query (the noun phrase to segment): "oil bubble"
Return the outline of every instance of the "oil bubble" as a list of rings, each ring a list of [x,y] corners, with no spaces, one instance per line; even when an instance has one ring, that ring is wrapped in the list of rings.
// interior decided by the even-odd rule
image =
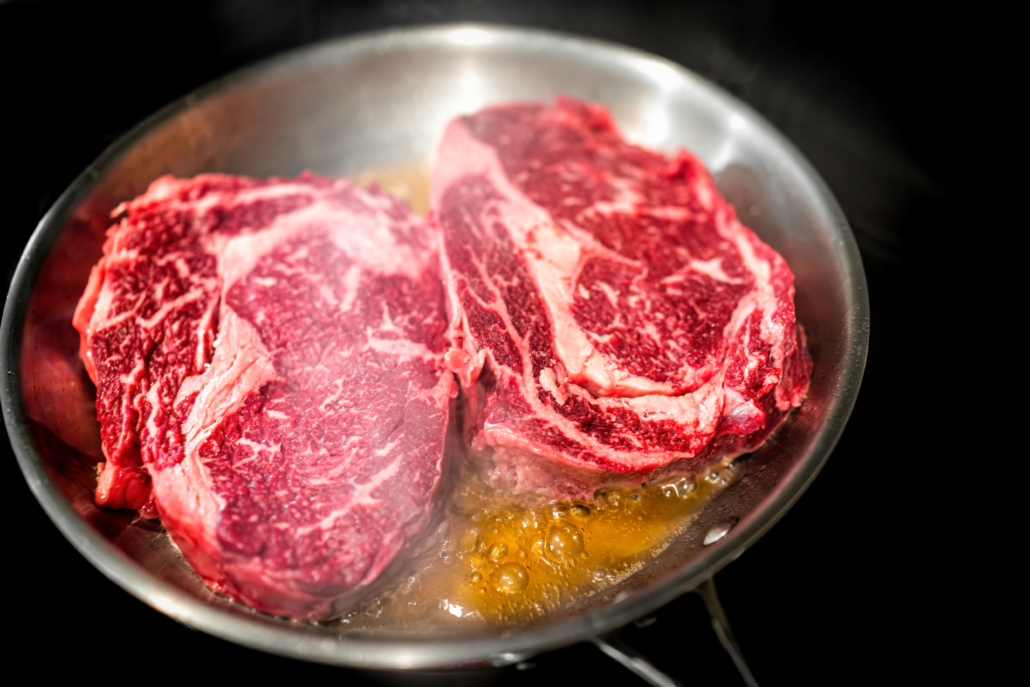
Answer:
[[[483,578],[481,573],[477,572],[474,572],[471,576],[471,578],[472,582],[476,583],[481,582]]]
[[[575,518],[579,520],[586,520],[590,518],[593,513],[588,505],[580,503],[575,503],[570,509],[570,514]]]
[[[567,504],[560,502],[553,502],[548,507],[546,516],[548,520],[553,522],[568,517],[569,513],[569,509]]]
[[[466,530],[461,537],[459,545],[460,549],[467,552],[471,552],[475,550],[479,534],[479,528],[473,525]]]
[[[686,477],[679,480],[676,484],[676,489],[681,497],[686,497],[693,493],[696,489],[696,482],[691,478]]]
[[[553,526],[548,532],[545,542],[545,552],[550,559],[556,562],[563,563],[571,560],[582,554],[584,546],[582,533],[575,525],[565,524]]]
[[[621,495],[620,490],[613,488],[605,488],[596,491],[594,496],[596,501],[601,504],[613,507],[619,506],[621,499]]]
[[[377,597],[372,599],[365,609],[365,614],[373,618],[378,618],[382,613],[384,604],[380,598]]]
[[[525,567],[518,563],[510,562],[499,567],[493,577],[495,587],[498,591],[503,592],[512,593],[524,590],[529,585],[529,574]]]
[[[502,543],[497,543],[491,548],[488,556],[491,560],[496,561],[508,553],[508,549],[506,545]]]

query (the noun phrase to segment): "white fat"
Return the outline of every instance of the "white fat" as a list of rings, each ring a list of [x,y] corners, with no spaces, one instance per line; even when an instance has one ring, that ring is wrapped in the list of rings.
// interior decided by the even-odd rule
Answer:
[[[555,371],[551,368],[545,368],[540,373],[539,380],[541,386],[551,394],[560,405],[564,404],[566,400],[566,394],[558,386],[556,379]]]
[[[187,455],[195,454],[214,430],[222,418],[229,416],[239,410],[250,394],[277,377],[268,352],[254,326],[223,305],[220,315],[220,329],[211,366],[201,374],[185,379],[176,397],[176,405],[193,392],[199,391],[190,413],[182,427]]]
[[[722,268],[722,257],[717,257],[706,261],[700,260],[689,260],[685,267],[673,274],[662,279],[661,283],[669,285],[683,282],[689,277],[690,273],[697,273],[702,274],[716,281],[729,284],[738,284],[743,282],[739,279],[733,279],[726,275]]]
[[[286,242],[296,239],[303,240],[321,235],[335,243],[337,248],[358,263],[388,274],[401,274],[417,278],[425,270],[427,255],[396,237],[388,227],[408,228],[395,218],[389,217],[393,201],[355,186],[355,194],[370,212],[349,214],[346,232],[339,230],[341,209],[323,195],[315,192],[306,184],[285,182],[275,185],[241,190],[228,198],[223,194],[213,192],[196,201],[170,204],[200,217],[213,206],[227,201],[237,205],[278,197],[307,196],[313,200],[309,205],[277,216],[271,225],[255,232],[244,232],[234,236],[227,236],[217,233],[207,235],[204,240],[207,251],[219,257],[218,271],[226,291],[251,272],[262,258]],[[174,196],[179,180],[162,179],[155,183],[141,201]]]
[[[406,338],[381,338],[381,334],[390,330],[390,327],[384,326],[377,328],[367,328],[366,333],[368,349],[384,354],[395,356],[399,365],[414,359],[420,359],[428,362],[436,359],[436,355],[424,344],[414,342]]]
[[[615,190],[615,198],[609,201],[598,201],[584,210],[585,213],[601,215],[624,214],[634,214],[645,199],[627,179],[616,177],[607,178],[609,186]]]
[[[570,227],[556,224],[545,210],[530,201],[509,181],[493,149],[477,140],[459,119],[448,127],[440,147],[448,151],[447,156],[438,158],[433,170],[431,193],[434,207],[438,207],[447,188],[462,177],[483,174],[501,197],[496,206],[515,244],[519,248],[531,277],[537,286],[552,325],[556,352],[570,377],[601,395],[634,394],[663,391],[668,386],[640,377],[632,376],[614,368],[598,353],[570,311],[576,274],[582,261],[584,245],[592,252],[610,253],[582,231],[570,231]],[[618,206],[633,202],[632,192],[627,189]],[[485,304],[496,311],[502,308],[499,303]],[[536,250],[538,245],[547,246],[545,251]],[[613,254],[609,256],[624,261],[623,257]]]
[[[770,280],[774,267],[786,268],[778,254],[773,253],[771,262],[755,254],[755,245],[761,245],[760,241],[752,231],[738,222],[731,212],[719,212],[716,218],[716,226],[722,236],[732,241],[739,252],[746,269],[756,276],[752,290],[741,301],[725,331],[726,337],[745,321],[740,316],[745,309],[761,311],[762,315],[760,324],[761,338],[765,343],[787,340],[782,331],[783,326],[775,321],[774,316],[780,303]],[[772,363],[774,367],[781,367],[783,360],[782,342],[774,352]]]

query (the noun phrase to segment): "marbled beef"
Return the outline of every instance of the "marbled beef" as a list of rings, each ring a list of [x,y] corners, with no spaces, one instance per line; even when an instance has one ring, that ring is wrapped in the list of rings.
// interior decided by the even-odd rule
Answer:
[[[492,482],[518,492],[586,498],[603,483],[638,484],[657,475],[694,470],[710,461],[755,449],[806,395],[810,366],[801,331],[795,322],[793,275],[782,258],[739,221],[698,160],[683,150],[673,158],[624,142],[604,108],[562,99],[555,108],[527,103],[495,106],[451,122],[439,146],[432,174],[431,201],[444,238],[443,259],[452,345],[448,360],[468,394],[467,435],[476,454],[489,458]]]
[[[263,611],[296,617],[324,618],[341,612],[354,592],[371,583],[427,525],[446,459],[449,418],[457,387],[443,360],[446,325],[433,231],[402,202],[344,181],[312,176],[267,181],[206,174],[191,180],[160,178],[142,196],[121,206],[75,316],[86,367],[97,385],[97,409],[106,463],[102,464],[95,502],[112,508],[141,508],[160,519],[197,573],[214,589]]]

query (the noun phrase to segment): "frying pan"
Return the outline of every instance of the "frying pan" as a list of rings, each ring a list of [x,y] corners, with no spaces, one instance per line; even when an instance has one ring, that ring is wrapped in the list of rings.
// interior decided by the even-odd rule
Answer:
[[[476,25],[459,25],[377,33],[323,44],[278,57],[229,76],[173,103],[122,137],[76,179],[40,222],[17,267],[0,327],[0,389],[6,426],[25,478],[44,509],[72,544],[105,575],[151,606],[192,627],[253,648],[307,660],[363,668],[400,669],[512,664],[531,655],[591,638],[599,638],[637,618],[702,585],[759,538],[794,504],[828,458],[856,401],[868,343],[868,302],[860,257],[842,211],[816,173],[791,144],[747,106],[674,63],[617,45],[544,32]],[[428,633],[356,630],[338,623],[295,623],[257,613],[215,595],[197,579],[160,527],[127,513],[93,507],[91,466],[101,459],[92,388],[77,358],[77,335],[70,325],[72,311],[97,258],[113,207],[139,194],[162,173],[186,176],[213,171],[254,176],[295,175],[306,169],[326,175],[353,175],[368,169],[426,162],[448,119],[494,102],[520,100],[551,101],[561,94],[606,105],[629,140],[668,152],[686,146],[702,158],[742,219],[785,258],[796,276],[798,318],[807,330],[814,367],[809,397],[761,449],[740,462],[733,482],[709,502],[682,534],[635,575],[522,628]]]

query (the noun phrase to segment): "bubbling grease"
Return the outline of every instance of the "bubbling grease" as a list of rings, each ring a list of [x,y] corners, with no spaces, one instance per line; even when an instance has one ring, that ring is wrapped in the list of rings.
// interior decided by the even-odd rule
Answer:
[[[463,469],[446,499],[442,539],[416,562],[403,581],[341,621],[371,628],[413,629],[431,624],[469,624],[510,626],[546,616],[563,605],[578,602],[630,576],[668,546],[690,524],[702,506],[729,481],[734,470],[732,464],[697,477],[683,477],[666,484],[630,490],[617,488],[600,489],[592,502],[556,501],[529,509],[495,494],[469,469]]]

